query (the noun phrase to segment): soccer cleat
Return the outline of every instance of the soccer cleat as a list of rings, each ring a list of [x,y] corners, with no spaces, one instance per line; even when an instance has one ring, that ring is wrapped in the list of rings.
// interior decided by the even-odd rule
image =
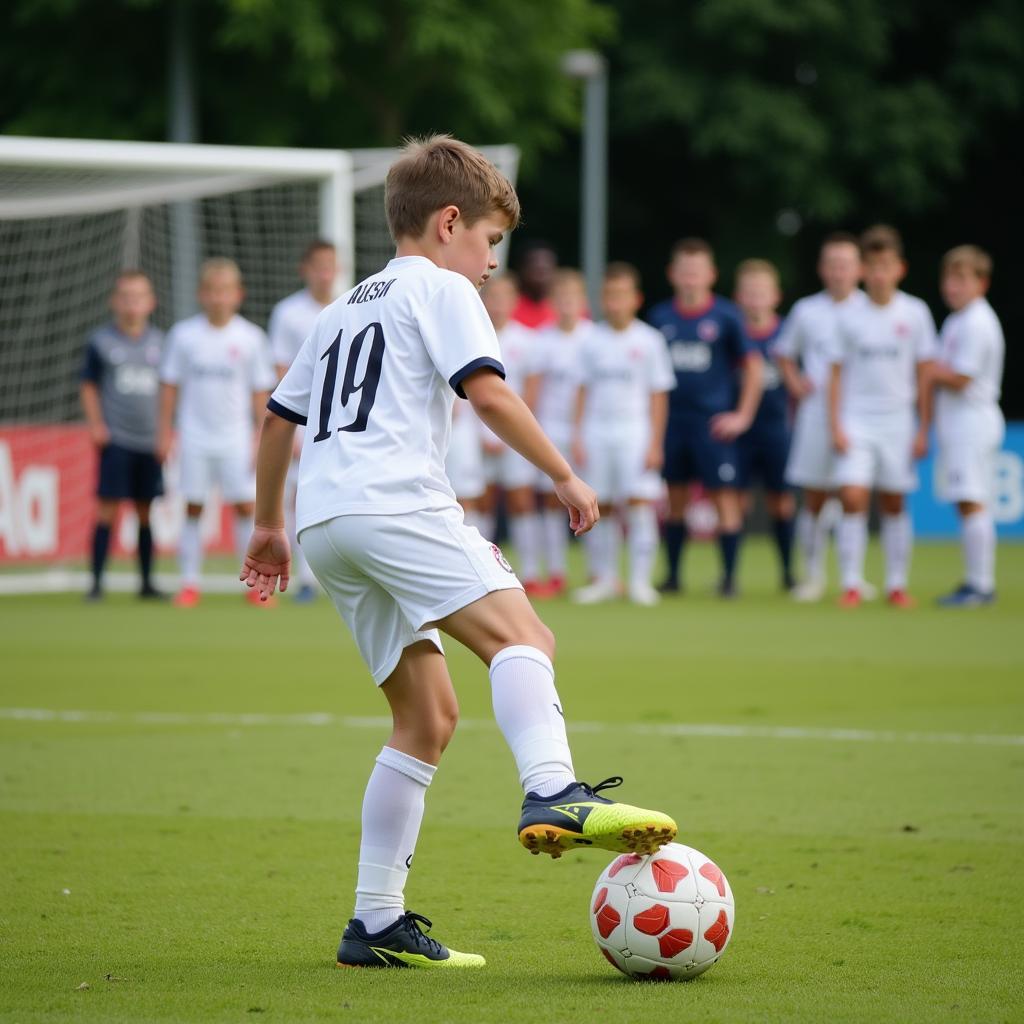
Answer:
[[[547,582],[548,591],[550,596],[555,597],[565,594],[567,589],[567,582],[565,576],[561,575],[551,575]]]
[[[888,591],[887,598],[887,604],[893,607],[908,609],[916,607],[917,601],[904,590],[899,588]]]
[[[723,578],[718,584],[716,592],[718,597],[722,599],[729,600],[734,599],[738,597],[738,590],[735,583],[732,579]]]
[[[669,577],[656,586],[657,591],[663,595],[670,595],[682,593],[683,588],[679,580],[674,577]]]
[[[431,921],[417,913],[407,912],[388,928],[376,933],[368,933],[359,919],[350,920],[343,934],[337,953],[337,967],[449,969],[483,967],[486,962],[482,956],[449,949],[427,935],[421,925],[431,928]]]
[[[104,600],[105,595],[102,589],[98,585],[94,585],[89,591],[84,594],[83,599],[86,603],[97,603]]]
[[[551,797],[542,797],[528,792],[524,801],[518,831],[521,844],[534,854],[546,853],[556,859],[564,852],[581,847],[592,847],[619,853],[650,854],[676,838],[677,824],[665,814],[613,801],[597,795],[602,790],[619,786],[623,780],[616,775],[592,787],[584,783],[576,782]]]
[[[629,600],[635,604],[649,607],[657,605],[660,601],[660,596],[657,590],[647,582],[636,582],[630,585],[628,593]]]
[[[935,600],[940,607],[953,608],[973,608],[992,604],[995,600],[995,591],[984,592],[965,582],[954,591]]]
[[[166,600],[167,596],[165,593],[159,590],[151,584],[145,584],[140,589],[138,593],[138,598],[142,600],[152,600],[159,601]]]
[[[860,606],[862,602],[862,596],[861,591],[857,588],[847,588],[837,602],[841,608],[856,608]]]
[[[577,604],[587,605],[605,602],[616,599],[619,595],[619,585],[617,580],[606,579],[602,580],[599,579],[575,591],[572,596],[572,601]]]
[[[540,600],[547,599],[553,596],[548,584],[534,579],[531,579],[523,582],[523,588],[528,597]]]
[[[173,606],[181,608],[193,608],[199,604],[201,597],[200,591],[196,587],[190,586],[184,586],[178,593],[173,600]]]
[[[809,579],[795,586],[791,591],[791,596],[794,601],[800,603],[814,603],[819,601],[824,597],[825,591],[825,581]]]

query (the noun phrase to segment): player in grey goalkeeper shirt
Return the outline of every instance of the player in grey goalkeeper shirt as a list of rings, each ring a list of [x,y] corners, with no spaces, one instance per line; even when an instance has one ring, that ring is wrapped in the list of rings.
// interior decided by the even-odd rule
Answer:
[[[141,578],[140,598],[160,598],[151,581],[153,542],[149,514],[153,499],[163,493],[161,466],[156,456],[158,373],[164,335],[148,321],[156,302],[150,279],[139,271],[125,271],[118,276],[109,302],[114,319],[89,335],[81,376],[80,399],[90,433],[99,453],[98,508],[92,546],[92,585],[87,598],[96,601],[103,597],[102,578],[119,501],[133,500],[139,521],[138,554]]]

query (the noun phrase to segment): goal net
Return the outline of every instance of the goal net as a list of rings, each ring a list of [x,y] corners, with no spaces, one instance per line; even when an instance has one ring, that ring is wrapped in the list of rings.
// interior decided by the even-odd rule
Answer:
[[[196,311],[195,296],[199,264],[214,255],[234,258],[242,270],[246,291],[242,314],[265,328],[274,303],[301,286],[297,269],[302,252],[313,238],[323,237],[338,245],[342,289],[379,269],[394,253],[383,210],[384,178],[397,150],[328,151],[0,137],[0,564],[32,562],[52,567],[80,566],[88,546],[93,518],[96,457],[82,423],[78,399],[79,375],[87,333],[106,320],[110,290],[119,269],[140,268],[152,279],[159,303],[153,319],[162,330]],[[172,461],[165,474],[168,493],[154,508],[154,534],[159,548],[174,548],[182,506],[174,492],[176,472]],[[514,181],[518,152],[511,146],[483,150]],[[204,526],[207,542],[215,549],[223,539],[220,507],[212,502]],[[123,516],[116,538],[121,551],[130,551],[135,533],[130,514]],[[36,573],[35,587],[67,585],[67,574],[54,574],[47,585]]]

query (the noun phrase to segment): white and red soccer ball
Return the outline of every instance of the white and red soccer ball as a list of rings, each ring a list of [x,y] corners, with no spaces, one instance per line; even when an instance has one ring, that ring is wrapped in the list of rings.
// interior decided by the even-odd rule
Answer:
[[[702,853],[684,845],[672,843],[650,856],[622,854],[601,873],[594,890],[590,908],[590,923],[596,943],[607,960],[626,975],[640,979],[663,980],[691,979],[709,969],[724,953],[733,931],[735,910],[732,891],[722,871]]]

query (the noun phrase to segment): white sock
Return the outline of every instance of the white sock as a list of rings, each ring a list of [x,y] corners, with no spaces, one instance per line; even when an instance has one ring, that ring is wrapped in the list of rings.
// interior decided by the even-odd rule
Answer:
[[[886,588],[888,592],[906,590],[913,542],[912,519],[907,511],[894,515],[885,515],[881,517],[880,531],[886,566]]]
[[[567,512],[561,509],[545,509],[542,514],[542,529],[544,538],[545,556],[549,576],[562,577],[566,576],[568,539],[567,528]]]
[[[234,520],[234,541],[240,564],[247,552],[248,545],[253,529],[253,516],[236,512]]]
[[[796,528],[798,542],[802,555],[805,575],[808,582],[823,583],[825,578],[825,555],[827,544],[829,527],[823,515],[816,515],[804,507],[798,514]]]
[[[385,745],[378,756],[366,788],[362,808],[362,824],[354,916],[361,921],[368,932],[377,932],[390,926],[404,914],[404,889],[423,816],[426,790],[433,778],[436,767]]]
[[[496,517],[494,513],[490,512],[478,512],[475,525],[485,540],[493,542],[496,528]]]
[[[868,538],[868,518],[866,513],[850,513],[842,516],[837,529],[837,551],[840,569],[841,584],[844,590],[860,588],[863,582],[863,567]]]
[[[551,662],[539,649],[524,644],[501,649],[489,666],[494,714],[499,727],[514,756],[524,792],[550,797],[576,781],[560,699],[554,685],[554,671]]]
[[[629,506],[628,513],[629,528],[628,545],[631,583],[636,586],[649,586],[654,559],[658,549],[658,530],[656,512],[650,504]]]
[[[996,530],[993,518],[987,507],[962,519],[962,547],[965,566],[965,581],[974,588],[984,593],[991,593],[995,587]]]
[[[520,577],[525,581],[536,581],[539,576],[539,539],[540,525],[539,517],[535,512],[509,517],[509,527],[512,543],[516,550]]]
[[[602,537],[607,523],[602,519],[589,531],[582,537],[589,580],[598,580],[601,576],[602,558],[601,560],[603,546]]]
[[[199,587],[201,580],[201,574],[203,555],[203,546],[200,527],[200,518],[186,516],[183,522],[179,542],[179,559],[182,585],[186,587]]]

